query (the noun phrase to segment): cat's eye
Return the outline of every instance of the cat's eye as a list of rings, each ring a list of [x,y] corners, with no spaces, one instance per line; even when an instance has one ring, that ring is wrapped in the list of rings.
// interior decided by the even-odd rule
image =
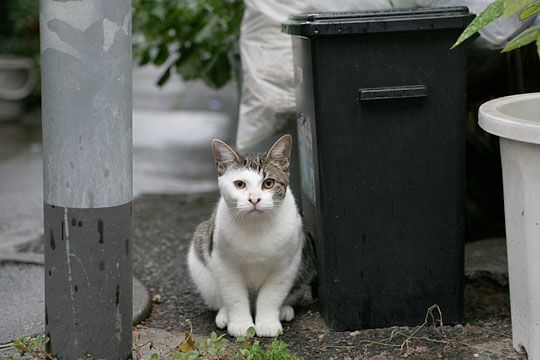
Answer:
[[[244,189],[246,187],[246,183],[240,180],[238,180],[234,182],[235,187],[239,189]]]
[[[270,178],[268,179],[266,179],[263,183],[263,188],[265,189],[269,189],[273,188],[275,184],[275,180]]]

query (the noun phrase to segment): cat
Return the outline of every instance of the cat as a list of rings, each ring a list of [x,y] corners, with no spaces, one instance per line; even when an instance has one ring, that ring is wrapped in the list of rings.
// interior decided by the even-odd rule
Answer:
[[[188,267],[192,279],[207,306],[217,312],[215,320],[216,326],[221,329],[227,328],[228,333],[234,337],[245,336],[249,327],[254,327],[258,337],[274,337],[282,332],[281,320],[290,321],[294,316],[294,306],[315,276],[313,250],[304,233],[302,222],[294,197],[288,186],[292,136],[286,135],[276,141],[268,151],[260,154],[241,155],[220,140],[214,139],[211,144],[217,171],[221,197],[210,219],[200,224],[195,231],[188,255]],[[256,315],[253,322],[252,309]]]

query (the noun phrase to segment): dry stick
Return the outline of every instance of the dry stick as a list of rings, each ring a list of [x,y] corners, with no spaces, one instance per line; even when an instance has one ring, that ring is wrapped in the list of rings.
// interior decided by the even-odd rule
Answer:
[[[431,318],[433,322],[433,326],[436,327],[437,325],[437,321],[439,321],[441,327],[443,324],[442,317],[442,313],[438,305],[434,304],[427,310],[425,318],[424,323],[419,326],[413,333],[406,337],[405,341],[401,344],[400,349],[402,353],[405,346],[407,346],[407,350],[408,348],[408,344],[409,340],[413,339],[416,334],[426,326],[428,325],[428,319],[431,315]],[[439,319],[435,319],[433,312],[435,309],[438,310],[439,315]]]
[[[411,340],[424,340],[436,343],[448,344],[448,341],[434,339],[427,337],[415,337],[415,335],[429,324],[429,318],[431,318],[434,328],[438,323],[441,327],[443,324],[443,320],[442,313],[439,306],[436,303],[428,308],[425,318],[424,322],[420,325],[409,335],[403,334],[397,329],[393,329],[389,337],[385,339],[379,341],[365,340],[360,341],[371,344],[379,345],[396,348],[400,348],[401,353],[406,346],[408,347],[408,342]],[[400,344],[393,344],[389,343],[397,336],[405,337],[405,340]],[[437,309],[438,314],[438,318],[436,319],[432,312]]]
[[[496,331],[486,328],[481,330],[484,331],[485,331],[493,333],[503,337],[510,338],[512,338],[512,336],[511,334],[507,334],[500,332]]]
[[[146,345],[153,344],[153,342],[151,341],[149,341],[143,344],[137,344],[137,345],[133,350],[135,353],[134,360],[141,360],[142,358],[141,349],[145,347]],[[140,340],[140,337],[139,338]]]
[[[431,317],[434,327],[438,324],[443,325],[442,318],[442,314],[439,307],[436,305],[432,305],[427,311],[424,323],[419,326],[409,335],[404,334],[397,329],[393,329],[389,337],[380,341],[360,340],[363,342],[395,348],[399,347],[401,351],[407,346],[410,340],[420,340],[447,345],[454,344],[460,344],[475,350],[490,351],[484,348],[474,347],[468,343],[462,340],[455,339],[445,340],[434,339],[426,336],[417,337],[416,334],[428,325],[428,319]],[[405,340],[400,344],[391,344],[390,342],[397,336],[405,337]],[[488,329],[483,329],[501,336],[510,337],[509,335]],[[439,311],[439,319],[436,319],[433,315],[434,310]]]

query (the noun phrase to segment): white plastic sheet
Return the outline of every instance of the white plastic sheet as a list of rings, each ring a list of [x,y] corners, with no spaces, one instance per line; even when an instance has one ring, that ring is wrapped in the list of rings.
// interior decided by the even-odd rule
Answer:
[[[237,146],[241,151],[254,149],[267,138],[289,126],[290,114],[295,112],[294,74],[292,52],[292,39],[290,35],[281,33],[281,24],[292,14],[315,11],[340,11],[370,9],[383,9],[392,7],[388,0],[321,0],[301,1],[279,0],[246,0],[244,16],[241,27],[240,48],[242,67],[242,86],[237,137]]]
[[[291,113],[295,112],[294,76],[292,52],[292,36],[281,33],[281,24],[292,14],[308,12],[360,10],[418,7],[433,7],[466,6],[474,13],[479,13],[493,0],[314,0],[302,1],[280,0],[245,0],[245,11],[241,26],[240,49],[243,77],[237,137],[237,146],[241,151],[257,149],[257,146],[276,133],[290,126]],[[521,23],[516,16],[508,20],[497,20],[480,31],[480,37],[475,40],[473,46],[490,49],[501,49],[518,32],[531,23]]]

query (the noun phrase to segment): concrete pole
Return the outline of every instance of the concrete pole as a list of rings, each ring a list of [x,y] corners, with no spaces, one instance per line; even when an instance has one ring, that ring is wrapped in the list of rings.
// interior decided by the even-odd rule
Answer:
[[[131,212],[132,194],[132,135],[131,114],[132,108],[131,61],[131,0],[98,0],[84,1],[62,0],[40,0],[44,184],[45,278],[46,333],[50,338],[49,351],[61,359],[76,359],[90,353],[94,359],[131,359],[132,322]]]

